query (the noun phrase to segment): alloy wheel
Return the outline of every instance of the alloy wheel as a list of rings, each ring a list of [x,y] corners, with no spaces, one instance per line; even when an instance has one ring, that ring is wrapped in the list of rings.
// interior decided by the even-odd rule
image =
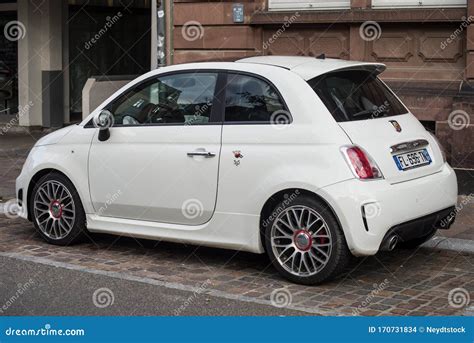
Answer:
[[[331,233],[327,224],[320,214],[310,207],[299,205],[287,208],[281,212],[274,221],[271,230],[271,245],[274,255],[281,266],[291,274],[301,277],[306,277],[314,275],[321,271],[328,263],[331,255],[332,247],[332,240]]]
[[[73,198],[67,187],[60,182],[54,180],[50,180],[45,182],[38,188],[33,202],[35,219],[38,226],[42,233],[51,239],[59,240],[69,235],[74,225],[75,217],[75,206]]]

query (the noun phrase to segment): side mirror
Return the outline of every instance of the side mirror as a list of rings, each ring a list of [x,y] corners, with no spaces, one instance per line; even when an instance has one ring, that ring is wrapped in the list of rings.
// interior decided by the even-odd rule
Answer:
[[[107,110],[103,110],[98,113],[98,114],[94,116],[93,121],[94,126],[98,128],[99,128],[99,132],[98,137],[99,141],[104,141],[108,140],[110,136],[110,132],[109,128],[113,126],[114,122],[114,117],[112,113]]]

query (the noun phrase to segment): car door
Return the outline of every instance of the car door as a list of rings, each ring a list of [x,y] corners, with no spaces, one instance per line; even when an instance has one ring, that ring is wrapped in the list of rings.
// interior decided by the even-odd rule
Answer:
[[[188,71],[168,74],[155,77],[132,87],[110,103],[105,108],[113,114],[113,124],[110,130],[110,137],[104,141],[99,141],[96,135],[91,146],[88,166],[91,198],[96,213],[102,216],[168,223],[196,225],[205,223],[212,217],[215,207],[217,191],[218,170],[221,142],[221,116],[219,107],[213,99],[221,76],[218,72],[212,71],[192,72]]]
[[[219,172],[219,211],[226,212],[232,212],[236,206],[246,209],[246,213],[259,214],[262,208],[246,206],[246,204],[252,204],[271,183],[274,176],[267,178],[273,172],[281,169],[282,165],[286,165],[290,176],[292,172],[292,168],[305,152],[301,145],[294,149],[293,145],[299,133],[287,130],[292,121],[291,114],[276,87],[268,80],[255,74],[233,71],[228,71],[224,99],[224,120],[220,167]]]

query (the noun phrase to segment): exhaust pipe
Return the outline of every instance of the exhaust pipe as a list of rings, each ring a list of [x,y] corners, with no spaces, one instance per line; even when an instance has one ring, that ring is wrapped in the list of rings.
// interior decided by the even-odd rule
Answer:
[[[388,243],[388,251],[393,251],[398,243],[398,237],[397,235],[393,235],[393,236],[389,238]]]
[[[397,245],[399,240],[399,239],[398,235],[394,234],[390,236],[384,241],[380,250],[383,251],[393,251]]]

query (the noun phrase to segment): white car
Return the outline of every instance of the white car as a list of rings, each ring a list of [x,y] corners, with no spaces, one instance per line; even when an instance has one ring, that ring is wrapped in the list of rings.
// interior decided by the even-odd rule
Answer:
[[[437,141],[377,76],[386,68],[380,64],[307,57],[262,56],[243,59],[236,62],[196,63],[170,66],[154,70],[134,80],[112,95],[81,123],[63,128],[40,139],[31,151],[16,182],[16,189],[23,216],[33,222],[40,235],[51,244],[67,245],[77,241],[89,231],[202,245],[268,254],[276,269],[285,277],[297,283],[316,284],[340,274],[351,255],[366,256],[401,245],[415,247],[429,239],[439,228],[447,228],[453,223],[457,196],[456,175],[448,164]]]

